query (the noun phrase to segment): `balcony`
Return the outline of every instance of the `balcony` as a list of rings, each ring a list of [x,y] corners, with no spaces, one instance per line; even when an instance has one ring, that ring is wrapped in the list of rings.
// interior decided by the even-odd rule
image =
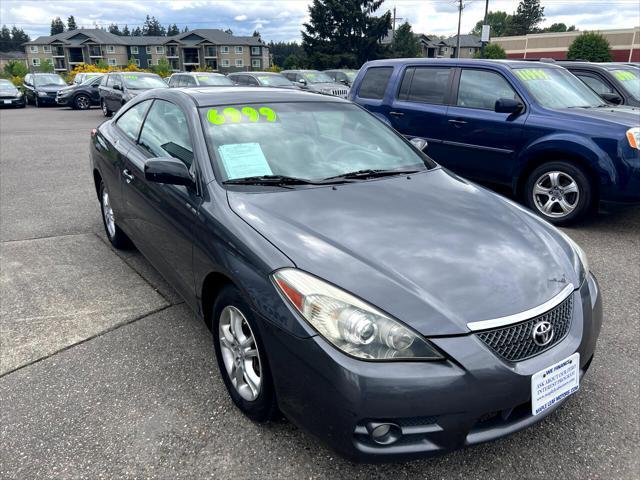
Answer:
[[[200,65],[199,54],[198,49],[194,48],[185,48],[184,50],[183,63],[186,65]]]
[[[92,58],[98,57],[102,57],[103,55],[102,51],[100,47],[90,47],[89,50],[89,56]]]
[[[62,47],[53,47],[51,52],[53,57],[65,57],[64,50]]]
[[[84,58],[83,49],[81,48],[69,48],[68,51],[69,64],[73,64],[82,63],[84,62]]]
[[[60,58],[55,58],[54,61],[54,70],[57,71],[65,71],[67,70],[65,60]]]
[[[167,55],[166,53],[167,58],[177,58],[179,55],[176,47],[167,47]]]
[[[205,47],[205,59],[208,58],[216,58],[217,56],[217,48],[215,47]]]

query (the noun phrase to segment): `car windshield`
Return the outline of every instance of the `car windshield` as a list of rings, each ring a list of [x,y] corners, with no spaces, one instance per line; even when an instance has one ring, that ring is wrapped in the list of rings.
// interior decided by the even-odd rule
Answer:
[[[34,76],[34,82],[35,86],[49,86],[68,85],[64,81],[59,75],[55,74],[47,74],[41,75]]]
[[[613,70],[612,73],[622,84],[626,91],[636,99],[640,101],[640,79],[639,70],[628,68],[630,69],[621,69]]]
[[[301,75],[309,82],[313,84],[318,83],[332,83],[333,81],[328,75],[322,72],[306,72]]]
[[[200,86],[229,86],[234,85],[233,81],[226,77],[227,76],[212,74],[195,74]]]
[[[86,85],[91,84],[95,82],[98,82],[97,78],[99,78],[101,80],[103,75],[93,75],[90,77],[88,77],[84,79],[81,83],[81,85]]]
[[[288,79],[280,75],[257,75],[256,77],[259,81],[261,85],[266,86],[291,86],[292,84]]]
[[[141,89],[166,88],[167,84],[157,75],[146,75],[130,74],[128,73],[123,75],[125,86],[130,89]]]
[[[349,81],[353,82],[354,81],[356,77],[358,72],[356,71],[346,71],[344,72],[347,77]]]
[[[423,170],[427,168],[423,158],[399,136],[381,122],[355,105],[329,102],[290,102],[292,103],[250,104],[205,107],[201,109],[201,116],[211,155],[223,176],[222,181],[269,176],[278,176],[309,181],[321,181],[351,173],[364,171],[376,173],[394,171]]]
[[[555,109],[570,108],[586,108],[602,106],[604,101],[587,86],[576,77],[566,70],[558,68],[537,68],[526,68],[514,69],[514,73],[522,82],[531,95],[544,107]]]

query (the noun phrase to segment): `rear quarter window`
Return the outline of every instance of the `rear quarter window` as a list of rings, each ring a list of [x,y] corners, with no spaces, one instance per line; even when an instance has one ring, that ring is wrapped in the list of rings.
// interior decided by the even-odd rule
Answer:
[[[389,80],[393,72],[393,67],[372,67],[367,70],[362,81],[357,95],[361,98],[376,99],[380,100],[383,99]]]
[[[453,70],[449,67],[445,68],[437,67],[417,67],[407,69],[404,74],[399,93],[399,100],[412,101],[431,104],[445,104],[447,98],[451,76]]]

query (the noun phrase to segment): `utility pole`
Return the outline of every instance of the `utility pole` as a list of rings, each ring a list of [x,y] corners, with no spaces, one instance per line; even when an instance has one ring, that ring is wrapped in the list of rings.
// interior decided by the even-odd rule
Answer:
[[[460,56],[460,39],[461,25],[461,21],[463,6],[463,0],[459,0],[459,17],[457,33],[456,48],[456,54],[455,58],[459,58]]]
[[[393,10],[393,14],[392,33],[392,37],[394,37],[396,28],[396,22],[397,20],[401,20],[405,19],[401,17],[396,17],[396,8],[394,5]]]
[[[487,26],[488,16],[488,12],[489,0],[486,0],[485,7],[485,11],[483,23],[483,32],[482,32],[484,35],[484,29],[489,27]],[[484,58],[484,55],[485,47],[488,41],[488,35],[486,42],[483,37],[482,39],[481,50],[481,57]]]

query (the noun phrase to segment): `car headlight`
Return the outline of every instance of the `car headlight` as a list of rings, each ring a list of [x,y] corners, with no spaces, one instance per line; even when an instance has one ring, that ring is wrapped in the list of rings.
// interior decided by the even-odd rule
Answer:
[[[275,272],[272,277],[276,286],[285,297],[316,331],[338,349],[349,355],[365,360],[440,360],[444,358],[428,341],[404,325],[372,306],[350,294],[318,278],[297,269],[287,268]]]
[[[629,144],[631,148],[640,150],[640,127],[634,127],[627,130],[626,135]]]
[[[581,247],[572,239],[565,233],[558,229],[557,231],[559,232],[571,247],[574,252],[574,268],[579,278],[579,284],[581,285],[584,280],[589,272],[589,266],[587,257],[585,253]]]
[[[45,97],[47,96],[47,92],[39,91],[37,93],[38,96]]]
[[[23,92],[19,91],[17,91],[16,96],[17,97],[19,98],[23,96]]]

